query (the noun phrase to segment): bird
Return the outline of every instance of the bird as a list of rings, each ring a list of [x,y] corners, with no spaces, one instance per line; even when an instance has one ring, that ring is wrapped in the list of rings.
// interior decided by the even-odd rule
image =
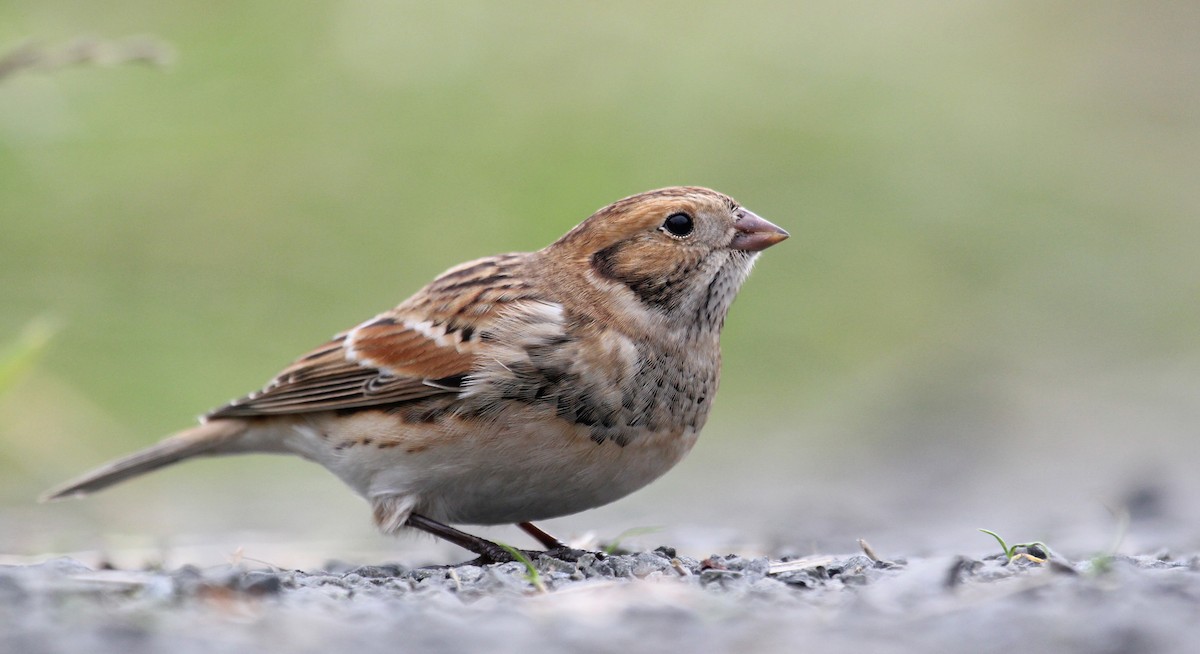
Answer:
[[[191,457],[253,453],[293,454],[325,467],[370,504],[376,525],[387,535],[416,528],[473,552],[485,563],[512,560],[509,548],[451,526],[516,524],[550,552],[576,552],[533,523],[586,510],[620,499],[663,475],[691,450],[709,414],[718,386],[720,358],[719,336],[732,302],[760,253],[790,235],[722,193],[703,187],[676,186],[636,194],[606,205],[542,250],[485,257],[452,267],[395,308],[368,319],[300,357],[259,390],[203,414],[198,425],[171,435],[150,447],[104,465],[43,494],[42,501],[82,496]]]

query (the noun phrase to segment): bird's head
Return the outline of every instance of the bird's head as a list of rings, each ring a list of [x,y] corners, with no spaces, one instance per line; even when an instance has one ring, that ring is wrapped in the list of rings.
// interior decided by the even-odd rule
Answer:
[[[729,307],[761,251],[789,237],[787,232],[744,208],[724,194],[702,187],[670,187],[627,197],[601,209],[542,252],[548,256],[570,262],[567,267],[584,273],[585,280],[590,286],[624,298],[627,307],[678,328],[703,331],[719,331]]]

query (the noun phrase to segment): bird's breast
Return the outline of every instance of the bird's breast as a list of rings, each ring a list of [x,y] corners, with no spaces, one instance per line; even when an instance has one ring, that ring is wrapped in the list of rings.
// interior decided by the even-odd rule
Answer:
[[[647,434],[678,433],[687,430],[698,432],[705,422],[718,386],[719,354],[715,340],[701,339],[665,347],[660,343],[636,339],[612,329],[589,333],[565,333],[548,345],[533,345],[503,359],[489,360],[476,374],[459,408],[460,415],[489,415],[513,403],[539,410],[552,412],[554,416],[584,430],[595,444],[612,442],[625,447]]]

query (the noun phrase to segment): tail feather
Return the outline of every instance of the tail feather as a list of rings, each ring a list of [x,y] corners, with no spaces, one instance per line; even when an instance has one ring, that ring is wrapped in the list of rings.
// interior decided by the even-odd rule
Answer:
[[[175,434],[150,447],[106,464],[79,477],[46,492],[39,499],[44,502],[83,496],[123,481],[194,456],[219,453],[227,445],[246,432],[246,423],[239,420],[214,420]]]

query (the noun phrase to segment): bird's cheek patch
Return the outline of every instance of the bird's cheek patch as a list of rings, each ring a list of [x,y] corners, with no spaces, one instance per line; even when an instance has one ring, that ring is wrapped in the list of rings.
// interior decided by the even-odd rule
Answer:
[[[688,289],[688,271],[690,267],[687,261],[666,259],[652,244],[641,242],[622,242],[600,251],[592,256],[592,268],[600,277],[623,285],[630,289],[644,306],[667,313],[677,309],[682,298]]]

